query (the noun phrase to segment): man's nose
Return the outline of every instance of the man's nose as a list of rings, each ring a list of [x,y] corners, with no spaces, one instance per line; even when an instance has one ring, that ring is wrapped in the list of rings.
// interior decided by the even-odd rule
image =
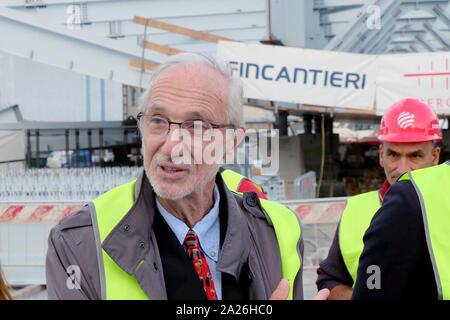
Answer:
[[[183,130],[180,130],[179,126],[176,124],[171,124],[162,146],[161,151],[169,156],[171,156],[173,152],[175,152],[174,156],[180,156],[182,155],[183,145],[183,139],[187,138],[183,136]],[[173,149],[178,148],[175,150]]]
[[[402,157],[399,162],[397,167],[397,171],[399,174],[400,175],[408,171],[411,171],[413,168],[410,161],[405,157]]]

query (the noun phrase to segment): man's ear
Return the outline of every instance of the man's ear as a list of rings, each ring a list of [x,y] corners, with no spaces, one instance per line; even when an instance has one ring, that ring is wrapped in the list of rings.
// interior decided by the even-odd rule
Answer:
[[[439,147],[433,147],[432,152],[433,161],[432,159],[433,165],[437,165],[439,164],[440,154],[441,148]]]

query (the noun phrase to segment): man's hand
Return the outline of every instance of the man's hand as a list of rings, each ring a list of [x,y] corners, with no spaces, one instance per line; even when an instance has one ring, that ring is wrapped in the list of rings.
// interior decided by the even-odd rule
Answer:
[[[328,297],[330,293],[330,290],[328,289],[322,289],[311,299],[314,300],[327,300]]]
[[[328,300],[350,300],[352,296],[353,289],[349,286],[345,285],[341,284],[343,285],[338,285],[333,288],[332,289],[328,298]]]
[[[289,281],[287,279],[283,278],[269,299],[270,300],[285,300],[288,298],[290,287]],[[330,290],[326,289],[322,289],[311,299],[314,300],[327,300],[328,297],[330,293]]]
[[[280,282],[278,286],[273,293],[269,299],[270,300],[285,300],[288,298],[290,287],[289,281],[287,279],[283,278]]]

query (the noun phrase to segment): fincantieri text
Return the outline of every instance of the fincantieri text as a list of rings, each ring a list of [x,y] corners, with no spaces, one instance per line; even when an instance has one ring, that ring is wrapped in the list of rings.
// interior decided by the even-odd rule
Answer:
[[[365,89],[367,76],[365,74],[326,70],[322,69],[315,69],[296,67],[278,66],[267,64],[264,65],[260,64],[247,62],[229,61],[229,63],[234,73],[238,72],[240,77],[255,80],[259,79],[269,81],[284,81],[289,83],[319,86],[327,87],[328,86],[344,88]]]

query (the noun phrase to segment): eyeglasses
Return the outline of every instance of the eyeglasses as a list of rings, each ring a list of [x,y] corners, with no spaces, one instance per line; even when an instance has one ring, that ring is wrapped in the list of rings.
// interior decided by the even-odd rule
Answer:
[[[235,125],[231,124],[214,124],[207,121],[201,120],[189,120],[182,122],[178,122],[170,121],[162,116],[158,116],[146,115],[141,112],[137,115],[137,119],[140,124],[142,129],[146,131],[148,134],[155,135],[159,136],[166,135],[170,132],[170,126],[173,124],[179,125],[181,129],[186,130],[190,135],[194,136],[198,136],[202,137],[207,131],[213,129],[228,128],[235,128]]]

